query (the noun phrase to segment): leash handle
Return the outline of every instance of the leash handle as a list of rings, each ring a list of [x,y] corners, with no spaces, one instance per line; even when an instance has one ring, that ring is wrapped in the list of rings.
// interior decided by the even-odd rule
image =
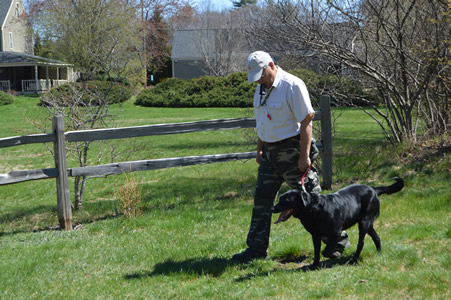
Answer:
[[[305,187],[305,183],[303,182],[305,182],[305,178],[311,168],[311,165],[309,165],[309,166],[306,170],[301,177],[301,182],[303,187]]]

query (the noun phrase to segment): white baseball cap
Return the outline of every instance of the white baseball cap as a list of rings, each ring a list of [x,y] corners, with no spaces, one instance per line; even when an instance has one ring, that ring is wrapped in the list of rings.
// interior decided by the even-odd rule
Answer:
[[[263,69],[263,68],[268,66],[270,62],[273,62],[271,56],[267,53],[263,51],[258,51],[251,53],[248,57],[246,63],[246,68],[248,72],[248,82],[253,82],[258,81],[261,77]]]

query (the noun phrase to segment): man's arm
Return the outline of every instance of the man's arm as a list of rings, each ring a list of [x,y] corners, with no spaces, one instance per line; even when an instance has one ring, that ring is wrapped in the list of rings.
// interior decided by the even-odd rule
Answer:
[[[306,117],[301,123],[300,134],[301,135],[300,142],[300,155],[298,163],[299,171],[304,172],[310,167],[311,163],[309,156],[310,154],[310,150],[312,138],[312,121],[314,117],[314,113],[309,113]]]

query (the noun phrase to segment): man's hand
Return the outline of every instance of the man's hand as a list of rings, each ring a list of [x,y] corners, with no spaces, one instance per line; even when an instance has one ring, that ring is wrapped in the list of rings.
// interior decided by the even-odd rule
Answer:
[[[262,155],[262,151],[257,151],[256,160],[257,164],[260,164]]]
[[[257,147],[257,151],[256,160],[257,164],[260,164],[262,155],[263,143],[261,139],[259,137],[258,139]]]
[[[300,157],[298,161],[298,167],[300,171],[301,172],[305,172],[311,166],[311,162],[309,157],[308,157],[305,159],[304,159]]]

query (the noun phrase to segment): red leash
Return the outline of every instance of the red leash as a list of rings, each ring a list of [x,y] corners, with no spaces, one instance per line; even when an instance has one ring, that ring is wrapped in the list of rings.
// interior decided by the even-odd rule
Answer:
[[[311,164],[306,170],[301,177],[301,182],[303,187],[305,187],[304,180],[305,182],[305,178],[309,171],[311,167]]]

